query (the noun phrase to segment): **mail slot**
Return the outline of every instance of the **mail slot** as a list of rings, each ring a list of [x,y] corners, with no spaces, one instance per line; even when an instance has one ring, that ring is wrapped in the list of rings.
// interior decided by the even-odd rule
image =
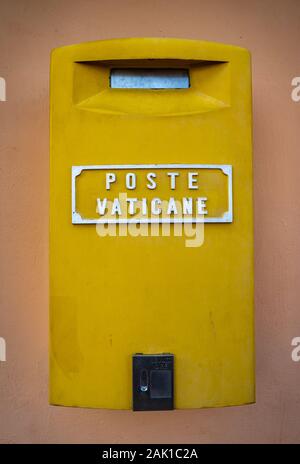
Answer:
[[[247,404],[255,401],[254,360],[252,162],[251,69],[249,52],[243,48],[194,40],[138,38],[101,41],[63,47],[53,51],[51,61],[50,263],[50,404],[98,408],[146,410],[198,408]],[[192,244],[194,235],[202,238]]]

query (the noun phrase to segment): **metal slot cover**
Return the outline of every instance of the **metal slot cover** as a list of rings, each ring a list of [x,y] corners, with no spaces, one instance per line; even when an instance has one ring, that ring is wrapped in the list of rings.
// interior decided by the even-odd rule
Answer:
[[[112,69],[110,73],[110,88],[127,89],[186,89],[190,87],[189,71],[186,69],[175,69],[153,68],[149,69],[137,68],[122,68],[118,69]]]

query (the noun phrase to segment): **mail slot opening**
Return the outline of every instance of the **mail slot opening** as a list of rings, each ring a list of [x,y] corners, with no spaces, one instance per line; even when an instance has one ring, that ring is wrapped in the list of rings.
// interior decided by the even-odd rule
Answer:
[[[117,89],[155,89],[153,90],[162,89],[186,89],[190,87],[190,78],[188,69],[176,69],[154,68],[115,68],[110,70],[110,87]]]

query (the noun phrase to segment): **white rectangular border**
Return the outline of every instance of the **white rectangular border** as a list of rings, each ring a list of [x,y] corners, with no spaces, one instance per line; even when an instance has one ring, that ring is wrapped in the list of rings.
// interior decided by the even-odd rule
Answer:
[[[133,223],[137,224],[166,223],[233,223],[233,205],[232,182],[232,165],[204,164],[129,164],[127,165],[92,165],[72,166],[72,224],[126,224]],[[157,169],[190,169],[188,168],[207,169],[218,169],[228,176],[228,200],[229,210],[224,213],[222,217],[194,218],[164,218],[114,219],[88,219],[82,218],[80,214],[76,211],[76,177],[80,175],[83,170],[118,170]]]

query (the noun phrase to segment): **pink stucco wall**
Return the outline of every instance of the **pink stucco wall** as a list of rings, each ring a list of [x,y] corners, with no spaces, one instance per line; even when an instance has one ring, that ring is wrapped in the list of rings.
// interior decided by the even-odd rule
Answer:
[[[209,442],[300,442],[300,364],[291,360],[291,339],[300,335],[300,151],[300,104],[291,100],[291,79],[300,75],[300,0],[42,0],[13,0],[2,3],[0,17],[0,75],[7,81],[7,102],[0,102],[0,139],[1,265],[0,336],[7,340],[7,362],[0,362],[0,442],[138,442],[143,443],[166,442],[196,443]],[[246,47],[251,50],[253,59],[255,225],[257,390],[257,401],[255,405],[222,409],[144,413],[101,410],[83,410],[49,406],[47,389],[48,373],[48,185],[49,142],[48,117],[49,52],[54,47],[91,40],[130,36],[181,37],[217,41]]]

